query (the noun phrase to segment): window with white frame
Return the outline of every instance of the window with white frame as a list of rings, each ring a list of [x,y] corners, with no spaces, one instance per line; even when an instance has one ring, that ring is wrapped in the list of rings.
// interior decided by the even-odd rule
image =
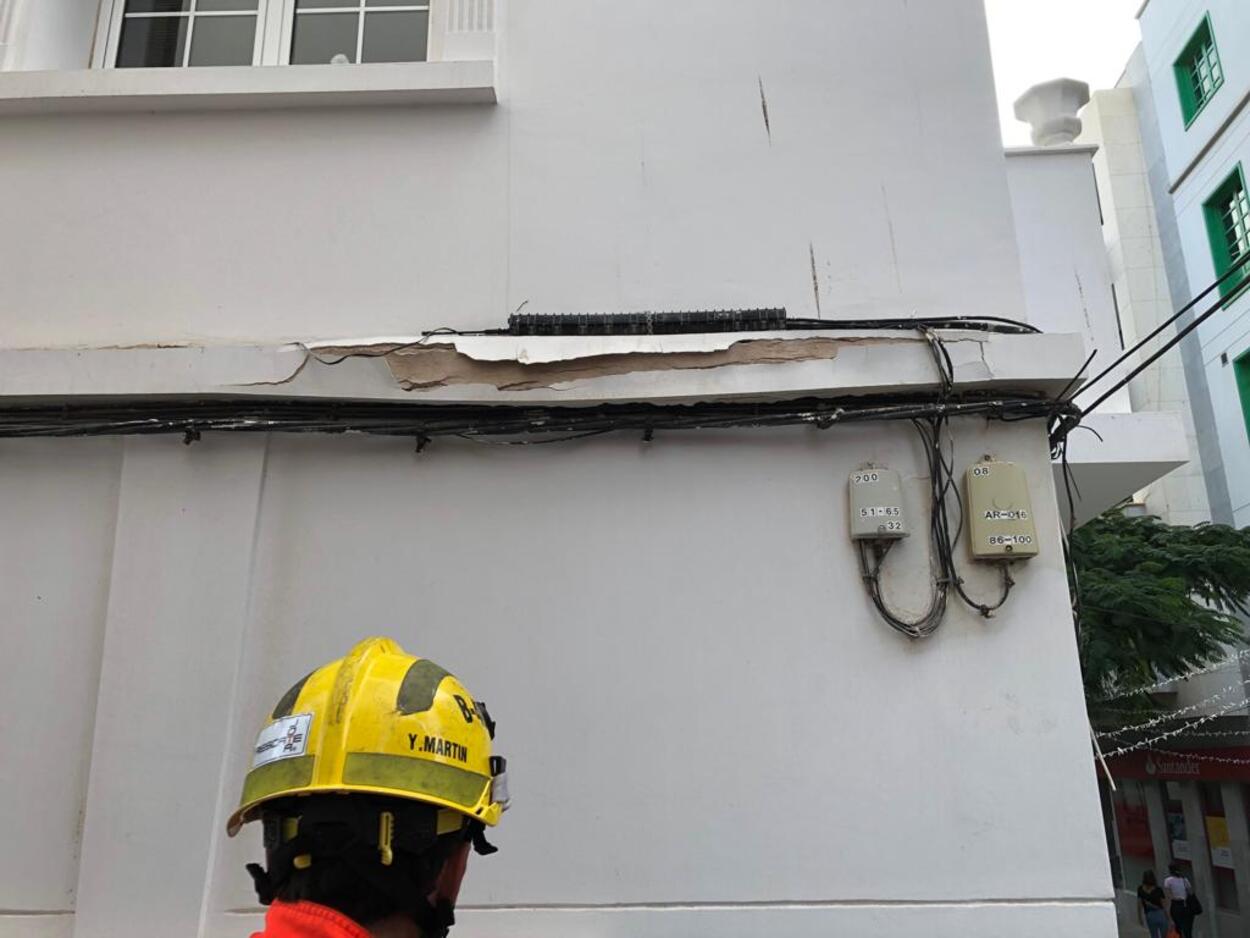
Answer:
[[[427,0],[294,0],[289,42],[285,44],[291,64],[394,62],[422,61],[427,59],[430,7]]]
[[[107,0],[112,9],[105,66],[121,68],[280,64],[334,64],[425,61],[429,56],[431,3],[439,0]]]
[[[115,15],[112,43],[113,53],[110,64],[120,68],[216,65],[251,65],[256,63],[259,46],[260,0],[119,0],[119,9]]]

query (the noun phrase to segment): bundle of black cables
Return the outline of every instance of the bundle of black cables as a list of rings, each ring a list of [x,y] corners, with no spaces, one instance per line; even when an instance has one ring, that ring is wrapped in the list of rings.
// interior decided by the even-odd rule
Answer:
[[[929,530],[931,577],[930,601],[924,612],[917,617],[904,617],[891,609],[884,596],[881,583],[881,572],[885,558],[897,540],[859,541],[860,567],[870,598],[881,617],[895,630],[914,640],[934,634],[944,619],[949,591],[953,587],[963,601],[987,618],[1004,605],[1014,584],[1007,561],[1000,562],[1003,581],[1002,593],[994,604],[981,603],[968,595],[954,559],[954,544],[958,543],[964,522],[964,507],[954,469],[953,444],[949,431],[949,416],[940,405],[934,414],[911,420],[923,445],[927,464],[931,504]],[[928,343],[941,379],[941,401],[949,399],[954,387],[954,366],[945,345],[932,329],[922,327],[921,331]],[[953,493],[960,515],[953,533],[947,507],[949,496]]]

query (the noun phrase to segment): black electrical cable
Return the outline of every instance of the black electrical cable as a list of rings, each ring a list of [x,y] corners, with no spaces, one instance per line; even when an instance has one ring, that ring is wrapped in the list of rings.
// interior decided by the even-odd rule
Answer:
[[[1125,386],[1135,377],[1165,354],[1214,314],[1239,297],[1250,285],[1250,278],[1247,278],[1226,296],[1222,297],[1210,307],[1188,324],[1158,350],[1144,361],[1091,404],[1082,408],[1084,414],[1090,413],[1112,396],[1121,388]]]
[[[799,318],[785,320],[785,329],[842,331],[853,330],[916,330],[921,328],[954,330],[958,329],[1009,334],[1038,334],[1042,331],[1031,324],[1004,317],[988,316],[950,316],[946,317],[921,317],[907,318],[831,320]]]
[[[920,616],[908,619],[893,611],[884,597],[880,580],[880,575],[884,559],[895,542],[891,541],[857,541],[862,576],[867,587],[870,598],[882,619],[895,630],[910,638],[916,639],[930,636],[940,625],[945,615],[947,600],[947,589],[940,577],[933,577],[929,606]],[[871,549],[874,561],[869,564],[868,553]]]
[[[1138,351],[1147,343],[1159,335],[1182,316],[1191,310],[1213,291],[1221,286],[1236,274],[1246,273],[1245,266],[1250,263],[1250,255],[1231,267],[1167,319],[1131,347],[1123,351],[1119,357],[1083,386],[1081,393],[1087,392]],[[1227,298],[1221,296],[1221,304],[1228,302]],[[1239,291],[1245,284],[1236,287]]]
[[[1061,446],[1065,446],[1068,434],[1082,424],[1081,420],[1121,389],[1125,387],[1143,371],[1176,346],[1211,316],[1237,299],[1250,285],[1250,275],[1236,285],[1227,295],[1223,295],[1138,366],[1090,404],[1079,408],[1071,407],[1064,413],[1057,412],[1051,420],[1050,438],[1053,453],[1058,455]],[[1121,354],[1116,360],[1085,385],[1073,398],[1087,393],[1123,362],[1141,350],[1145,344],[1155,338],[1212,292],[1237,275],[1247,275],[1250,262],[1249,254],[1201,291],[1190,301],[1141,340]],[[1072,383],[1079,377],[1079,371]]]
[[[213,431],[239,432],[360,433],[428,438],[463,435],[482,437],[579,434],[591,432],[745,428],[809,425],[824,429],[843,423],[921,419],[937,414],[1005,419],[1050,418],[1056,403],[1045,398],[1016,393],[969,392],[942,402],[927,393],[901,400],[891,396],[728,403],[707,402],[675,405],[633,404],[587,406],[451,405],[382,401],[373,402],[271,398],[146,399],[134,402],[90,401],[71,404],[13,404],[0,407],[0,438],[203,433]]]
[[[924,451],[930,487],[929,541],[932,585],[929,604],[924,613],[914,619],[905,619],[890,608],[884,597],[880,577],[883,561],[895,541],[889,540],[870,540],[858,544],[861,572],[871,599],[880,616],[893,628],[911,638],[924,638],[936,631],[945,615],[948,592],[953,587],[962,600],[987,618],[1006,603],[1014,584],[1007,560],[999,563],[1003,581],[1001,596],[993,603],[984,603],[972,597],[965,588],[954,557],[954,548],[962,534],[965,522],[965,510],[954,468],[953,439],[949,432],[950,401],[955,383],[954,363],[946,347],[930,326],[917,326],[926,341],[939,376],[940,392],[936,405],[929,413],[912,419]],[[953,495],[960,515],[952,533],[947,501]],[[944,440],[951,451],[949,457],[943,450]],[[1052,402],[1052,407],[1064,407],[1061,403]],[[869,550],[874,558],[869,563]]]
[[[923,326],[935,329],[976,331],[1015,335],[1038,334],[1041,330],[1031,324],[1006,317],[992,316],[969,316],[953,315],[933,317],[900,317],[877,319],[838,319],[786,318],[773,328],[780,330],[843,331],[866,330],[896,330],[911,331]],[[499,336],[518,335],[510,328],[491,328],[478,330],[436,330],[440,333],[467,336]],[[611,336],[611,332],[596,331],[591,333],[579,331],[579,316],[570,313],[567,332],[552,332],[546,334],[575,336],[582,335]],[[623,335],[649,334],[647,332],[619,332]],[[770,328],[756,331],[772,331]],[[670,332],[655,334],[676,334]],[[688,334],[698,334],[693,330]]]

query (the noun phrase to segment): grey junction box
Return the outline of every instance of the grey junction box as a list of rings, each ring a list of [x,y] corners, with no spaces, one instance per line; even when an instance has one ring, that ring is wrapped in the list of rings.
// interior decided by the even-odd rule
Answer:
[[[884,467],[869,466],[853,471],[849,477],[850,532],[852,540],[891,540],[906,537],[908,533],[904,512],[900,477],[897,471]]]
[[[1021,468],[1013,463],[987,458],[968,468],[965,478],[970,551],[975,560],[1005,560],[1030,557],[1039,553],[1026,476]]]

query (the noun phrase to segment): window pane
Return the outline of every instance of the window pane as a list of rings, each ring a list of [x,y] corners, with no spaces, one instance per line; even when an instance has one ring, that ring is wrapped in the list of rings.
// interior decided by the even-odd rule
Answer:
[[[358,23],[359,15],[354,13],[296,15],[290,60],[292,64],[328,64],[338,55],[344,55],[348,62],[355,62]]]
[[[424,61],[427,53],[428,11],[413,12],[366,13],[362,58],[363,62],[401,62]]]
[[[195,66],[252,65],[257,19],[255,15],[249,16],[208,16],[196,17],[192,35],[192,42],[189,65]]]
[[[429,0],[365,0],[365,7],[372,7],[403,6],[410,7],[429,7]]]
[[[130,13],[175,12],[190,10],[190,0],[127,0],[125,12]]]
[[[198,12],[210,11],[256,11],[259,0],[197,0],[196,8]]]
[[[128,18],[123,20],[116,63],[117,67],[164,67],[181,66],[189,17],[178,16],[174,17]]]
[[[360,6],[360,0],[296,0],[296,9],[300,10],[326,8],[336,8],[350,7],[355,8]]]

